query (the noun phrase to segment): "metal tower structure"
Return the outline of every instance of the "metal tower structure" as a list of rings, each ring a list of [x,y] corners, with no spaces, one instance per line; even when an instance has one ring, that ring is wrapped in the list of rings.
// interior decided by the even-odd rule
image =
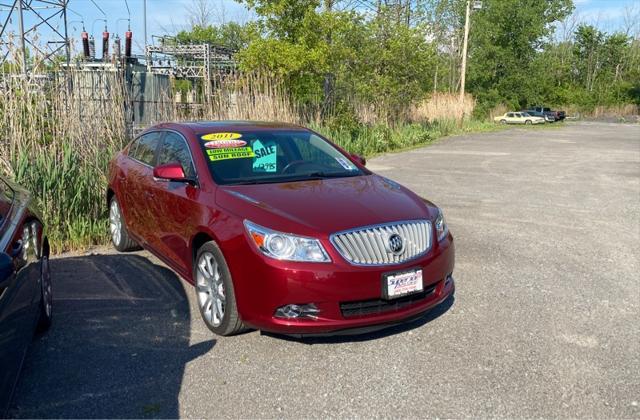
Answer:
[[[212,93],[212,71],[219,71],[235,68],[235,63],[232,51],[226,48],[204,44],[178,44],[169,37],[161,37],[158,45],[147,45],[145,51],[147,70],[153,73],[169,75],[177,78],[192,79],[203,79],[205,98],[209,99]]]
[[[67,30],[67,7],[70,0],[0,0],[0,66],[7,60],[16,48],[14,39],[17,39],[19,53],[13,59],[20,62],[23,74],[29,71],[27,61],[27,48],[39,55],[42,61],[49,61],[56,55],[64,51],[68,65],[70,61],[70,48]],[[46,30],[48,41],[44,44],[38,44],[34,39],[41,28]],[[31,24],[25,27],[25,20]]]

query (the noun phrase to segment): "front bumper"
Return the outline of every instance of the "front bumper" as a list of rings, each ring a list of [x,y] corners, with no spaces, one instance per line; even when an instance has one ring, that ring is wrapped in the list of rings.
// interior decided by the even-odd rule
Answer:
[[[333,262],[324,264],[283,262],[267,258],[249,246],[236,249],[233,260],[229,261],[233,279],[238,309],[243,322],[252,327],[266,331],[289,334],[323,334],[397,323],[414,318],[438,305],[454,292],[455,287],[452,275],[454,266],[454,244],[450,234],[441,243],[435,244],[427,254],[417,259],[399,265],[366,267],[349,265],[333,249],[329,250]],[[386,301],[382,297],[382,274],[420,267],[423,272],[424,293]],[[313,303],[320,311],[315,318],[300,318],[288,319],[275,316],[276,308],[290,304],[304,305]]]

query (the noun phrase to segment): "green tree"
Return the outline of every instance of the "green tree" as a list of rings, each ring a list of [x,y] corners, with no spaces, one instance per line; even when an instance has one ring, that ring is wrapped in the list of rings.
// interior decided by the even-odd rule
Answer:
[[[234,22],[230,22],[217,26],[210,25],[206,27],[195,26],[189,31],[182,31],[177,34],[176,39],[180,44],[201,43],[208,43],[212,45],[223,46],[237,52],[247,47],[251,39],[255,36],[253,25],[241,25]]]
[[[571,0],[484,0],[483,9],[472,14],[472,30],[469,46],[468,85],[469,91],[477,97],[483,106],[478,109],[483,111],[500,101],[505,102],[514,107],[527,105],[540,78],[549,77],[544,73],[532,73],[531,65],[539,52],[545,48],[554,29],[553,24],[568,15],[573,7]]]

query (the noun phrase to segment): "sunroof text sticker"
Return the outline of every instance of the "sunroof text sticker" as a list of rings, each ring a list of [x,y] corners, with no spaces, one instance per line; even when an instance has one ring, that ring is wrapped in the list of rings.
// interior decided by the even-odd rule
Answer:
[[[253,150],[249,147],[237,147],[233,148],[225,148],[207,149],[206,152],[210,161],[217,161],[229,159],[247,158],[251,158],[255,157]]]

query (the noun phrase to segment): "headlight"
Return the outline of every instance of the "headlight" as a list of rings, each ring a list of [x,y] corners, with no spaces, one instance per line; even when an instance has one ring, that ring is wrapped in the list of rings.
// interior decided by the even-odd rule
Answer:
[[[442,211],[438,208],[438,216],[437,216],[435,221],[435,225],[438,241],[442,240],[447,236],[448,230]]]
[[[303,262],[330,262],[331,260],[318,239],[298,236],[275,231],[258,225],[245,219],[244,224],[251,239],[258,249],[265,255],[274,259]]]

